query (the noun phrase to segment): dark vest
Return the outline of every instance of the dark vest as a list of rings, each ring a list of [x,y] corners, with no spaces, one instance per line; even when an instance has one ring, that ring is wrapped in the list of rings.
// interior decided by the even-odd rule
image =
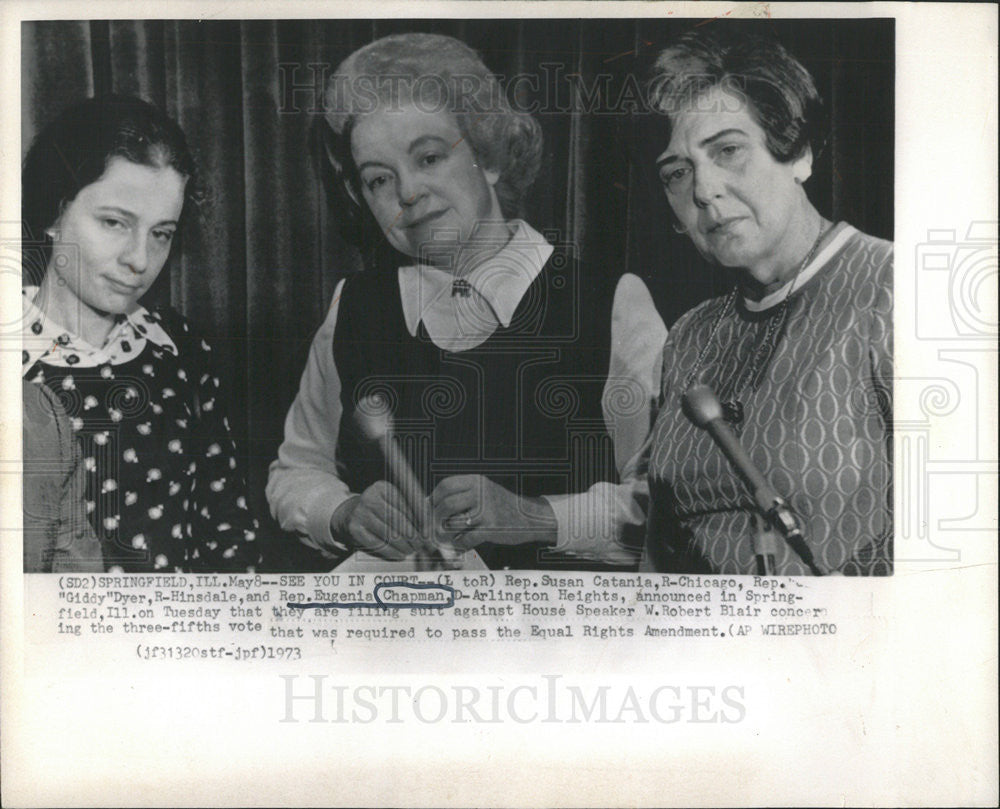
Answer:
[[[480,473],[522,497],[580,492],[601,481],[618,482],[612,442],[604,422],[600,403],[609,365],[612,300],[610,294],[587,293],[578,264],[556,251],[525,294],[510,323],[474,349],[455,353],[434,346],[422,324],[414,336],[406,328],[396,272],[361,273],[346,280],[340,301],[333,351],[342,386],[342,415],[337,453],[351,491],[359,492],[386,476],[385,465],[375,445],[361,437],[353,416],[357,402],[366,395],[381,394],[391,403],[396,439],[428,494],[445,476]],[[548,569],[552,568],[603,569],[607,566],[585,564],[535,544],[512,546],[484,543],[476,548],[491,568]]]

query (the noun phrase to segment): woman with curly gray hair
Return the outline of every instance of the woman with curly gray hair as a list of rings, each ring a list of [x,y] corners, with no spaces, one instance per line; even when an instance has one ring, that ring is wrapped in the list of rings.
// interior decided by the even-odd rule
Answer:
[[[439,34],[406,34],[382,38],[348,56],[328,83],[326,118],[329,178],[356,233],[376,232],[399,258],[388,268],[375,267],[340,282],[327,319],[319,331],[269,479],[268,497],[278,521],[333,557],[358,549],[386,561],[454,550],[494,568],[634,567],[636,554],[623,538],[644,521],[645,485],[634,459],[647,433],[656,362],[666,331],[641,280],[623,275],[612,301],[587,288],[572,250],[553,246],[517,214],[540,166],[542,130],[531,116],[511,108],[497,79],[465,43]],[[388,405],[401,451],[428,498],[416,507],[388,479],[385,461],[357,427],[357,412],[374,399]]]

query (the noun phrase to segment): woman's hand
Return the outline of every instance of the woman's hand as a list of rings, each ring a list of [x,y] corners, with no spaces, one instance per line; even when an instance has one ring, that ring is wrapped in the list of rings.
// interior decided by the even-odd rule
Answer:
[[[557,523],[551,507],[543,498],[520,497],[481,475],[459,475],[446,478],[437,485],[430,497],[432,520],[428,529],[436,544],[450,544],[460,550],[470,549],[485,541],[508,545],[538,542],[554,545],[557,540]]]
[[[355,548],[386,559],[397,560],[405,558],[424,546],[424,542],[416,527],[416,521],[398,489],[389,482],[382,480],[371,485],[359,496],[352,497],[336,510],[331,521],[331,528],[333,535],[346,541]]]

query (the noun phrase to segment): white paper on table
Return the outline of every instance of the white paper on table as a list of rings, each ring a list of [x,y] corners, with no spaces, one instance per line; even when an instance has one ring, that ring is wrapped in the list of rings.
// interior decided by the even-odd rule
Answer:
[[[337,572],[381,573],[388,572],[418,572],[416,553],[401,560],[389,560],[380,558],[358,550],[336,568]],[[458,570],[485,570],[489,569],[478,553],[474,550],[469,550],[460,554],[457,558],[461,563],[452,568]]]

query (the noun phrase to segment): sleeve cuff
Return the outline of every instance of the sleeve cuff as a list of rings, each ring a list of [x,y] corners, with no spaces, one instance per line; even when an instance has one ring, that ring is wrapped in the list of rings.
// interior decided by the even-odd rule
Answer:
[[[331,529],[331,523],[333,515],[340,506],[354,495],[348,493],[344,495],[331,497],[317,497],[311,506],[307,516],[307,531],[312,545],[321,551],[343,553],[351,550],[334,536]]]
[[[569,502],[572,497],[571,495],[553,495],[541,497],[551,506],[557,523],[557,541],[555,547],[556,552],[571,552],[569,522],[570,506]]]
[[[616,487],[612,484],[597,484],[586,492],[569,495],[553,495],[544,497],[551,507],[557,522],[557,534],[556,551],[612,564],[630,565],[636,563],[636,551],[622,545],[614,518],[615,508]]]

